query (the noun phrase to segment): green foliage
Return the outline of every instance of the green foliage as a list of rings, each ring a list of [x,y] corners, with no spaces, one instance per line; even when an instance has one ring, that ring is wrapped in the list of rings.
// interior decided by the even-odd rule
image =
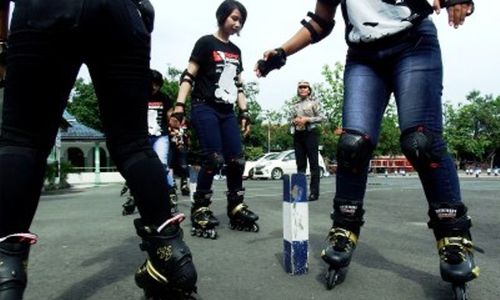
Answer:
[[[479,91],[472,91],[466,97],[468,104],[462,105],[461,103],[456,109],[447,103],[444,107],[445,131],[444,135],[449,147],[450,151],[460,160],[464,159],[480,161],[485,161],[493,157],[500,148],[500,97],[495,98],[491,95],[482,96]]]
[[[72,170],[72,166],[70,162],[60,161],[60,174],[59,183],[56,183],[56,179],[58,175],[58,163],[56,162],[47,165],[45,176],[45,183],[44,190],[46,191],[62,189],[71,187],[67,181],[68,175]]]
[[[266,153],[262,147],[257,147],[247,146],[245,150],[245,154],[246,160],[254,160]]]
[[[398,119],[393,99],[391,99],[385,111],[381,126],[381,131],[377,147],[374,152],[374,156],[385,155],[394,156],[401,155],[400,143],[399,140],[400,134],[400,130],[398,127]]]
[[[78,78],[75,83],[73,95],[67,107],[68,112],[72,114],[79,122],[91,128],[95,129],[99,131],[103,131],[103,127],[101,121],[99,117],[99,112],[97,99],[94,88],[92,83],[86,83],[82,78]]]

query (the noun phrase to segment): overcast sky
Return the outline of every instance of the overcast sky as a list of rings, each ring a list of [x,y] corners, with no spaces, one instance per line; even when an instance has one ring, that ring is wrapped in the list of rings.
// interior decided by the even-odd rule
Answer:
[[[245,69],[243,76],[244,81],[255,81],[259,82],[260,92],[256,99],[263,108],[277,110],[281,108],[285,101],[294,95],[297,82],[302,79],[315,83],[322,82],[321,69],[324,64],[332,66],[338,61],[344,63],[346,48],[344,37],[344,23],[339,10],[336,17],[337,25],[326,39],[305,49],[289,58],[286,65],[280,70],[271,72],[267,78],[259,79],[254,75],[253,66],[265,50],[279,46],[300,28],[300,22],[309,10],[314,10],[316,0],[239,0],[246,6],[248,13],[247,21],[240,37],[232,35],[231,40],[242,49],[243,64]],[[500,95],[500,36],[498,20],[500,1],[496,0],[477,1],[476,12],[468,19],[463,27],[456,29],[447,26],[447,14],[444,10],[440,15],[434,15],[433,18],[438,28],[444,61],[444,100],[452,100],[452,103],[465,102],[465,95],[475,88],[485,94]],[[217,31],[215,12],[221,0],[183,0],[179,1],[151,0],[156,10],[156,18],[152,49],[152,67],[164,73],[168,65],[181,69],[185,68],[194,43],[199,37]]]

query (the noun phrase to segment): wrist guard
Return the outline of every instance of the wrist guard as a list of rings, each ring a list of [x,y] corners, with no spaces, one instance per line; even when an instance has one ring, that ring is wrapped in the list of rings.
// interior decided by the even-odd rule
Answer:
[[[473,1],[471,0],[440,0],[440,5],[442,8],[446,8],[459,4],[470,4],[472,5],[472,9],[470,14],[467,14],[467,16],[471,15],[474,11],[475,6]]]
[[[174,112],[171,114],[171,118],[173,118],[177,119],[179,123],[182,123],[183,119],[184,121],[184,116],[185,116],[184,112]]]
[[[321,17],[314,13],[310,12],[306,15],[312,19],[308,22],[304,18],[301,22],[302,25],[310,32],[311,38],[311,43],[316,43],[318,42],[330,34],[333,29],[335,25],[335,21],[333,20],[326,20],[321,18]],[[321,28],[321,32],[316,31],[316,29],[311,25],[311,20],[313,21],[318,24]]]
[[[239,117],[239,120],[240,124],[242,120],[246,120],[246,125],[247,127],[250,123],[251,125],[251,119],[249,113],[247,109],[244,110],[241,110],[240,109],[238,119]]]
[[[269,72],[275,69],[279,69],[286,64],[286,59],[287,59],[285,51],[281,48],[274,49],[277,53],[266,60],[261,59],[257,63],[257,67],[259,71],[263,77],[266,77]]]

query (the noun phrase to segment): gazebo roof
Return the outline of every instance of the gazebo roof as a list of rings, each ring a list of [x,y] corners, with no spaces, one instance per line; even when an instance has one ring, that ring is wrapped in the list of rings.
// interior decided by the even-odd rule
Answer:
[[[61,131],[61,141],[101,141],[105,140],[104,134],[97,130],[93,129],[78,122],[75,117],[65,110],[63,114],[63,119]]]

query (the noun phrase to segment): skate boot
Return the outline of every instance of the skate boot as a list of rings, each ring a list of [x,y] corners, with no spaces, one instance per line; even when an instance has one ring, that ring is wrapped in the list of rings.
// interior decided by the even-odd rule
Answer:
[[[129,189],[126,183],[123,185],[121,192],[120,190],[120,197],[124,196],[127,192],[128,190],[129,192]]]
[[[192,294],[196,292],[197,273],[192,260],[190,250],[183,240],[183,232],[179,225],[184,218],[184,214],[179,214],[166,221],[161,227],[144,225],[141,219],[135,219],[134,223],[137,233],[142,239],[140,246],[141,250],[147,252],[148,257],[144,263],[137,270],[135,276],[135,281],[138,287],[144,290],[146,300],[175,299],[191,299]]]
[[[215,227],[219,225],[219,221],[213,214],[209,207],[211,201],[212,191],[196,191],[193,196],[194,200],[193,205],[191,209],[191,220],[192,224],[191,235],[201,237],[215,239],[217,238]]]
[[[122,211],[122,215],[129,215],[134,213],[135,212],[136,204],[133,196],[131,195],[130,194],[127,198],[127,201],[122,205],[123,209]]]
[[[176,189],[172,187],[168,189],[169,200],[171,205],[171,212],[172,214],[176,214],[179,213],[178,204],[177,205],[178,199],[178,195],[177,197]]]
[[[189,196],[190,194],[190,190],[187,178],[182,178],[181,181],[181,194],[184,196]]]
[[[259,227],[256,222],[259,218],[257,214],[248,209],[248,206],[243,202],[244,194],[244,189],[240,190],[233,191],[229,191],[225,194],[227,194],[228,203],[227,214],[230,220],[229,227],[233,230],[259,232]]]
[[[356,247],[360,231],[360,227],[364,224],[363,218],[364,212],[361,201],[344,200],[337,198],[334,201],[334,212],[330,215],[333,220],[333,225],[327,237],[328,244],[325,249],[321,251],[321,257],[328,265],[328,269],[325,275],[326,282],[326,286],[328,290],[343,282],[346,276],[353,253]]]
[[[467,209],[462,203],[442,203],[440,204],[432,204],[429,212],[430,220],[428,224],[429,228],[433,229],[437,242],[438,253],[440,258],[440,273],[443,280],[451,283],[455,299],[463,300],[468,299],[467,294],[466,283],[478,277],[479,275],[479,267],[475,265],[473,251],[474,249],[483,254],[483,250],[473,245],[469,229],[472,225],[470,217],[466,215]]]
[[[17,300],[23,298],[23,294],[27,284],[27,269],[30,246],[36,242],[37,236],[30,233],[19,233],[0,238],[0,299],[5,300]]]

